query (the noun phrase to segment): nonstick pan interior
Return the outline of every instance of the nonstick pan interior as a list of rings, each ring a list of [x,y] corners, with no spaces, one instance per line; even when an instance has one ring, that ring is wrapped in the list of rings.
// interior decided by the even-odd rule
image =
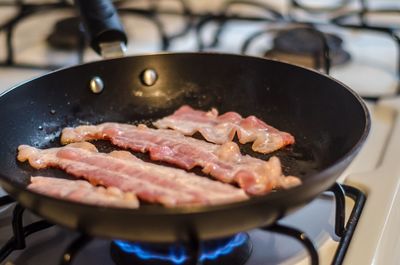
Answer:
[[[369,128],[369,118],[365,106],[355,94],[340,83],[318,73],[288,64],[256,58],[232,55],[200,54],[162,54],[156,55],[130,57],[97,62],[61,70],[27,82],[0,96],[0,120],[3,129],[0,133],[0,149],[2,156],[0,163],[0,174],[4,187],[25,206],[54,222],[95,235],[147,241],[175,241],[193,230],[202,239],[224,236],[272,222],[290,209],[305,203],[333,184],[338,176],[349,163],[365,139]],[[44,148],[59,145],[59,135],[63,127],[97,123],[108,121],[150,124],[154,120],[170,114],[184,104],[205,110],[215,107],[221,112],[236,111],[244,116],[255,115],[270,124],[295,136],[296,144],[272,154],[281,158],[285,173],[301,177],[304,183],[300,186],[286,191],[279,191],[241,203],[210,207],[168,209],[155,205],[144,205],[137,210],[110,209],[62,201],[32,193],[24,189],[31,175],[43,175],[59,177],[69,177],[57,169],[38,171],[16,161],[16,148],[22,143]],[[154,86],[145,86],[140,78],[144,69],[154,69],[159,77]],[[104,84],[104,91],[96,95],[90,90],[89,83],[96,76],[101,78]],[[242,151],[266,160],[271,155],[262,155],[251,152],[250,145],[243,145]],[[111,145],[99,141],[97,145],[101,151],[111,151]],[[134,154],[148,160],[147,155]]]

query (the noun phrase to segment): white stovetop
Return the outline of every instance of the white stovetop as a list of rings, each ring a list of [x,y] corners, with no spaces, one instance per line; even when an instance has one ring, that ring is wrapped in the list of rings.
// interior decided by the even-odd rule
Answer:
[[[367,201],[364,209],[354,237],[345,260],[349,262],[348,264],[398,264],[400,257],[400,230],[398,225],[400,222],[400,198],[399,194],[400,184],[400,165],[399,161],[400,147],[400,98],[389,99],[380,102],[374,107],[379,117],[373,126],[381,126],[386,133],[379,137],[381,144],[368,144],[365,149],[369,148],[380,154],[373,169],[374,170],[358,171],[352,174],[347,178],[346,183],[354,185],[363,190],[367,196]]]
[[[338,33],[344,40],[344,48],[351,53],[353,60],[349,63],[332,69],[331,75],[348,85],[362,95],[380,95],[391,94],[397,88],[396,63],[397,49],[391,37],[380,33],[343,30],[332,26],[323,26],[322,29],[328,32]],[[36,63],[47,62],[71,65],[78,63],[74,53],[52,50],[45,44],[45,40],[55,21],[61,17],[71,16],[72,12],[62,11],[51,11],[45,15],[34,16],[19,25],[14,33],[15,39],[16,60],[21,62]],[[125,27],[131,40],[128,46],[128,54],[133,54],[153,52],[159,49],[156,28],[148,20],[138,17],[122,17]],[[228,52],[238,52],[243,39],[253,32],[265,28],[262,24],[236,23],[229,23],[224,34],[224,38],[218,51]],[[0,70],[0,91],[20,81],[40,74],[44,71],[24,70],[15,71],[5,70]],[[217,12],[225,1],[220,0],[210,1],[200,1],[190,0],[189,3],[199,12]],[[177,51],[191,51],[196,49],[194,34],[190,34],[173,42],[170,50]],[[265,38],[261,38],[252,45],[249,50],[249,55],[261,55],[270,44],[271,36],[266,36]],[[168,21],[167,32],[173,32],[182,27],[182,20],[164,17],[164,21]],[[395,17],[391,16],[386,20],[379,16],[370,16],[370,21],[376,21],[400,24],[400,16]],[[286,11],[288,0],[275,1],[271,0],[263,0],[280,10]],[[242,10],[234,7],[233,11],[242,14],[263,15],[253,9],[242,6]],[[14,12],[12,8],[1,8],[0,13],[0,21],[6,19]],[[85,54],[85,61],[101,59],[89,49]],[[150,2],[143,0],[131,1],[129,6],[146,6]],[[389,3],[400,5],[397,0],[375,0],[368,3]],[[316,19],[312,16],[306,16],[300,13],[299,17],[308,20],[321,20],[319,15]],[[164,6],[176,10],[178,6],[170,4],[175,1],[165,1]],[[207,40],[214,28],[211,24],[207,29],[204,38]],[[5,44],[5,35],[0,33],[0,46]],[[317,4],[325,1],[315,0],[309,0],[305,2]],[[0,49],[0,60],[4,59],[5,49]],[[357,4],[352,4],[348,8],[356,8]]]
[[[400,222],[400,197],[397,193],[400,187],[400,117],[400,98],[380,100],[377,104],[368,103],[371,114],[372,122],[371,133],[364,147],[351,165],[341,177],[341,181],[354,185],[364,191],[367,195],[367,202],[346,257],[344,264],[397,264],[400,259],[400,230],[397,226]],[[346,65],[332,69],[332,75],[362,94],[391,93],[398,84],[395,72],[397,51],[389,38],[374,34],[362,34],[358,32],[344,32],[336,28],[328,27],[330,31],[340,32],[345,39],[345,46],[352,53],[354,61]],[[51,28],[51,22],[59,16],[61,12],[54,12],[48,15],[24,24],[17,30],[16,36],[24,36],[17,41],[18,60],[32,62],[40,62],[44,60],[65,62],[69,65],[75,64],[75,57],[69,54],[49,52],[47,46],[43,43],[43,39]],[[154,28],[145,21],[136,22],[134,27],[130,19],[125,19],[127,30],[132,33],[135,37],[129,46],[131,54],[156,51],[158,46],[154,44]],[[315,239],[322,253],[321,264],[329,264],[338,242],[329,238],[329,230],[322,233],[314,231],[316,228],[306,222],[298,228],[303,229]],[[44,73],[44,71],[7,68],[0,68],[0,93],[13,85]],[[222,46],[222,51],[238,52],[238,44],[242,35],[260,28],[260,26],[251,26],[232,23],[227,29]],[[184,38],[174,43],[173,49],[178,51],[194,49],[193,33],[188,38]],[[308,213],[320,213],[333,206],[331,202],[316,202],[304,210]],[[216,6],[220,5],[222,1],[190,1],[200,9],[215,10]],[[308,264],[302,253],[282,263],[285,264]],[[285,223],[299,223],[304,217],[300,212],[284,219]],[[264,48],[264,42],[259,41],[250,50],[250,54],[259,54]],[[87,61],[100,59],[90,51],[86,57]],[[2,19],[13,10],[2,9],[0,13]],[[330,214],[328,222],[332,226],[334,215]],[[0,47],[4,42],[4,36],[0,35]],[[4,57],[4,49],[0,49],[0,57]],[[35,35],[28,34],[35,28]],[[277,4],[278,0],[271,3]],[[285,7],[278,4],[279,8]]]

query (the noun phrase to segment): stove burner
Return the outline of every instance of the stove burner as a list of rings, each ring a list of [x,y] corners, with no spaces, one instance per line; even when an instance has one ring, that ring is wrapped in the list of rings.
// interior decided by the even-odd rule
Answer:
[[[49,35],[47,39],[48,44],[52,47],[57,49],[64,50],[75,50],[79,48],[81,39],[83,34],[80,29],[80,19],[77,17],[68,17],[70,18],[65,18],[58,21],[55,23],[53,30]]]
[[[116,240],[111,243],[111,255],[114,262],[119,265],[127,264],[148,265],[185,265],[191,263],[191,258],[188,250],[188,246],[175,244],[174,245],[160,244],[155,245],[148,243],[132,243]],[[201,246],[202,252],[200,256],[200,261],[205,265],[211,265],[215,264],[224,265],[241,265],[245,263],[250,255],[251,254],[252,246],[247,233],[240,233],[232,237],[222,239],[206,241]]]
[[[286,29],[279,32],[276,36],[273,42],[273,48],[265,53],[265,56],[271,58],[281,59],[308,67],[318,68],[323,60],[323,40],[316,31],[305,27],[303,28]],[[322,33],[326,40],[329,48],[330,57],[332,65],[340,65],[350,61],[350,54],[342,48],[343,39],[333,34],[320,32]]]

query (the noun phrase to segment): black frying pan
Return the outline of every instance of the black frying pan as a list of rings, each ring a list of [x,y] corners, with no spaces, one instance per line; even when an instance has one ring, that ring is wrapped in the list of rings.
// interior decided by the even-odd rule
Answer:
[[[3,187],[24,206],[50,221],[91,235],[139,241],[167,242],[188,239],[188,235],[195,235],[200,239],[218,238],[253,228],[270,224],[295,208],[306,203],[331,186],[357,153],[367,136],[370,124],[369,116],[366,107],[355,93],[342,84],[320,73],[285,63],[252,57],[221,54],[184,53],[180,54],[161,54],[113,59],[90,63],[57,71],[29,81],[10,90],[0,96],[0,176]],[[107,121],[135,123],[142,122],[148,123],[171,113],[184,104],[206,111],[215,106],[220,112],[235,111],[245,116],[255,115],[270,124],[295,136],[297,143],[273,154],[282,159],[285,173],[299,176],[304,184],[288,190],[281,190],[242,202],[216,206],[168,209],[158,205],[143,205],[136,210],[105,208],[70,202],[40,195],[25,189],[31,175],[44,175],[58,177],[69,177],[64,173],[56,169],[36,171],[27,164],[16,162],[17,145],[26,144],[45,148],[59,145],[59,135],[62,128],[87,123],[95,124]],[[152,87],[144,85],[141,77],[144,69],[154,69],[158,74],[158,79]],[[97,75],[104,82],[104,89],[99,95],[92,92],[88,83]],[[241,150],[266,160],[268,155],[253,154],[246,144]],[[109,145],[101,143],[99,149],[109,151]]]

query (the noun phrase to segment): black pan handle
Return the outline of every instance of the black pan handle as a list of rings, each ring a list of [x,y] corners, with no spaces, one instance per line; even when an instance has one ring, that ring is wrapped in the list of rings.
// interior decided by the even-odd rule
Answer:
[[[90,41],[90,45],[96,52],[104,57],[114,57],[113,55],[105,54],[111,52],[116,51],[114,45],[121,45],[121,52],[126,46],[128,40],[123,27],[114,6],[110,0],[75,0],[75,4],[79,9],[84,27]]]

